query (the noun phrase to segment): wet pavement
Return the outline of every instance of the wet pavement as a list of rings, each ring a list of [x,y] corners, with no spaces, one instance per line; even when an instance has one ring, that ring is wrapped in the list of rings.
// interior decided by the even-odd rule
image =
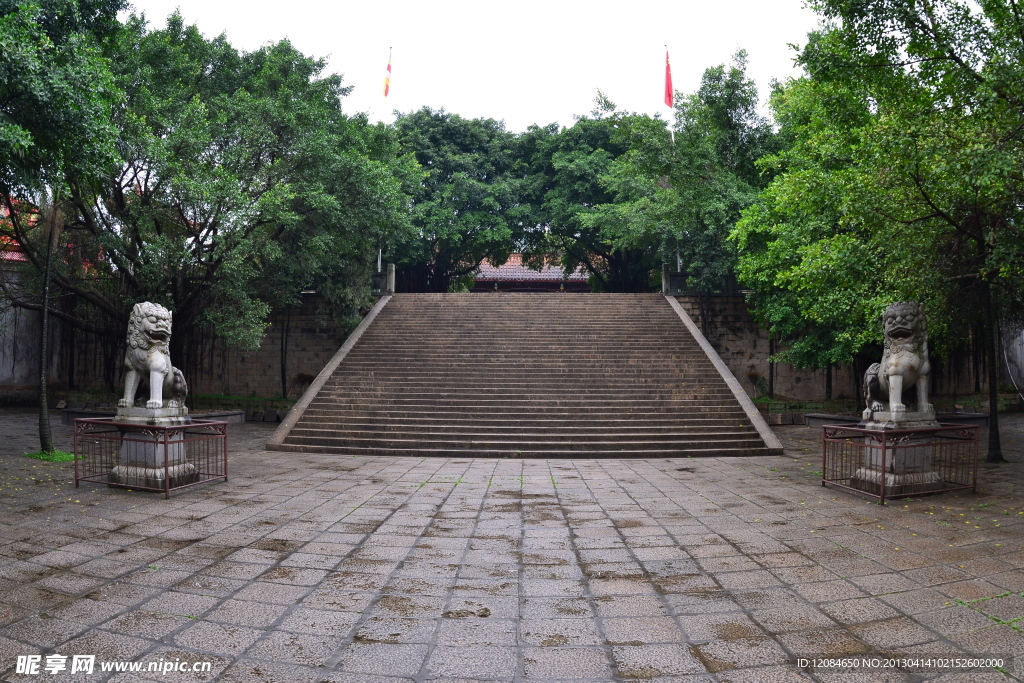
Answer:
[[[979,492],[895,500],[886,506],[820,485],[820,431],[802,426],[776,427],[787,452],[775,457],[644,460],[510,460],[349,457],[268,452],[261,449],[274,424],[231,425],[231,480],[164,497],[91,484],[74,489],[71,463],[44,463],[21,456],[38,447],[34,412],[0,408],[0,679],[7,681],[251,681],[395,683],[399,681],[914,681],[1002,681],[1024,678],[1024,414],[1004,415],[1004,451],[1012,463],[980,466]],[[916,658],[1002,656],[1006,671],[883,669],[883,654]],[[204,672],[100,672],[101,661],[210,665]],[[856,673],[799,666],[798,659],[855,657],[877,655],[876,668],[859,659]],[[94,674],[70,674],[72,656],[96,655]],[[17,655],[41,656],[39,674],[17,674]],[[48,655],[67,656],[67,670],[45,673]],[[56,441],[70,447],[70,431],[53,419]]]

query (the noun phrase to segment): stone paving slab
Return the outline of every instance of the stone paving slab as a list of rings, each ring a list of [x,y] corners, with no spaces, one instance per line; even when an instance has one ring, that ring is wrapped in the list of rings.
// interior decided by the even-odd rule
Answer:
[[[820,431],[802,426],[777,427],[785,455],[750,458],[627,460],[396,459],[267,452],[262,446],[273,425],[231,425],[231,481],[163,496],[90,484],[74,489],[71,464],[45,463],[21,457],[37,447],[34,412],[4,408],[0,415],[0,681],[309,681],[379,683],[405,681],[989,681],[1024,679],[1024,469],[1024,415],[1006,415],[1003,432],[1008,465],[981,465],[979,494],[945,494],[878,504],[820,485]],[[795,659],[885,653],[919,656],[1016,656],[1005,673],[811,672],[798,670]],[[14,664],[18,655],[95,654],[98,661],[209,662],[209,672],[19,675]],[[69,446],[70,432],[55,423],[57,442]]]

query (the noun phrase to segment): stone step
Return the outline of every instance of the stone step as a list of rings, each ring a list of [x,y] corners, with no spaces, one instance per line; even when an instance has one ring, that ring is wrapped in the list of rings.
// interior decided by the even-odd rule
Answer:
[[[668,399],[628,398],[620,399],[586,400],[563,397],[540,399],[485,397],[469,399],[461,397],[405,398],[400,396],[362,397],[335,396],[322,398],[310,405],[324,405],[349,406],[364,405],[419,408],[444,407],[450,409],[471,409],[475,408],[496,409],[520,407],[551,408],[561,407],[566,409],[581,410],[602,409],[612,411],[635,413],[647,410],[668,409],[681,412],[701,408],[723,408],[731,405],[725,399]]]
[[[570,439],[580,435],[590,436],[629,434],[633,437],[650,435],[671,436],[756,432],[751,425],[736,421],[698,424],[679,424],[673,423],[639,426],[630,423],[622,424],[567,422],[545,425],[536,421],[494,422],[483,420],[461,422],[436,420],[430,423],[404,421],[400,423],[390,422],[377,422],[353,419],[348,421],[337,421],[325,424],[314,420],[302,420],[291,432],[296,435],[315,436],[332,436],[343,430],[346,434],[371,433],[392,433],[442,435],[457,433],[463,434],[563,435]]]
[[[549,440],[514,439],[506,437],[453,439],[385,438],[379,435],[368,438],[360,438],[347,434],[331,438],[296,435],[289,437],[289,443],[297,445],[335,447],[353,446],[367,448],[392,449],[408,449],[420,447],[426,450],[437,449],[478,449],[488,451],[520,452],[556,450],[575,452],[582,452],[590,450],[607,451],[621,450],[640,451],[695,448],[752,448],[763,447],[763,443],[755,433],[753,438],[709,436],[701,440],[694,441],[653,438],[615,441],[598,439],[588,440]]]
[[[446,398],[529,399],[550,399],[553,394],[561,397],[581,400],[630,399],[641,398],[663,400],[702,400],[716,398],[730,400],[735,398],[725,385],[700,387],[670,387],[651,385],[613,386],[603,387],[527,386],[511,383],[505,385],[472,387],[461,384],[449,385],[409,384],[396,382],[326,387],[321,392],[322,397],[366,397],[399,396],[405,399],[442,397]]]
[[[746,417],[746,413],[737,407],[697,407],[684,412],[674,408],[659,410],[644,408],[631,409],[627,407],[610,408],[601,406],[592,406],[567,408],[551,407],[530,409],[531,405],[507,407],[496,414],[493,407],[476,404],[459,406],[414,405],[408,406],[383,405],[363,403],[344,406],[329,401],[320,404],[312,403],[303,415],[322,417],[345,414],[371,414],[383,416],[418,415],[464,415],[468,416],[495,415],[495,419],[541,419],[547,416],[564,418],[577,417],[591,421],[597,419],[623,419],[627,416],[665,416],[671,419],[685,419],[691,416],[702,418],[721,416],[723,420],[741,416]]]
[[[483,458],[503,458],[554,459],[562,458],[583,459],[595,459],[614,458],[619,459],[640,458],[644,459],[706,457],[743,457],[776,454],[765,446],[747,448],[722,446],[711,444],[700,447],[639,450],[635,449],[593,449],[582,451],[555,448],[546,450],[496,449],[486,449],[469,447],[459,448],[435,448],[413,447],[405,449],[347,446],[301,445],[288,442],[274,446],[274,450],[309,453],[314,452],[367,457],[372,456],[406,457]]]
[[[301,423],[290,433],[297,444],[301,438],[311,443],[313,439],[325,443],[350,439],[392,441],[397,440],[433,443],[448,441],[458,435],[457,441],[504,441],[522,443],[615,443],[626,442],[637,444],[651,441],[676,443],[712,440],[757,440],[756,430],[752,428],[745,430],[734,427],[730,430],[674,431],[585,432],[579,429],[574,432],[536,431],[525,429],[519,431],[494,429],[489,428],[476,431],[462,430],[443,431],[419,430],[408,428],[400,430],[357,430],[350,426],[342,433],[332,429],[313,429]]]
[[[357,412],[332,411],[329,415],[305,415],[296,427],[329,428],[371,428],[381,430],[392,430],[403,429],[407,426],[420,426],[434,430],[455,429],[475,430],[485,428],[490,429],[572,431],[600,430],[637,431],[684,429],[710,429],[744,427],[750,425],[744,414],[718,415],[705,417],[666,415],[633,416],[627,418],[598,416],[587,419],[580,419],[576,417],[548,418],[535,415],[517,416],[506,414],[495,416],[488,414],[473,416],[459,414],[407,412],[403,413],[366,414]]]

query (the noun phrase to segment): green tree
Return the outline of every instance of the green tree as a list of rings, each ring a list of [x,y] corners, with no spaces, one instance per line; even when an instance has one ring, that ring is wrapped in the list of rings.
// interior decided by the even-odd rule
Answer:
[[[458,115],[425,107],[419,111],[398,115],[395,125],[404,152],[413,156],[422,169],[422,180],[412,193],[413,219],[417,236],[392,253],[399,267],[399,288],[408,291],[447,292],[472,274],[485,258],[498,265],[506,261],[530,212],[521,202],[524,178],[516,147],[516,136],[505,130],[503,122],[490,119],[466,119]]]
[[[399,156],[393,137],[359,116],[345,116],[340,99],[349,92],[338,75],[323,76],[324,62],[303,55],[285,40],[247,54],[236,51],[222,35],[209,41],[174,14],[164,29],[149,31],[141,17],[132,17],[118,34],[113,50],[116,81],[125,92],[125,105],[115,112],[118,157],[97,183],[78,178],[69,186],[68,237],[70,251],[54,273],[55,282],[81,305],[61,315],[68,323],[118,339],[123,335],[128,313],[135,301],[147,299],[167,305],[175,315],[172,355],[188,370],[195,328],[207,325],[230,342],[248,349],[259,343],[272,305],[296,299],[303,287],[319,287],[348,312],[364,303],[369,293],[369,265],[379,243],[398,238],[408,228],[407,199],[402,186],[414,167]]]
[[[24,275],[12,279],[0,266],[0,286],[7,299],[41,312],[39,430],[41,451],[53,451],[47,399],[49,367],[50,307],[54,252],[59,234],[59,200],[69,177],[92,178],[114,154],[114,131],[109,121],[112,107],[120,99],[101,47],[117,27],[116,14],[125,4],[120,0],[45,0],[38,2],[0,1],[0,196],[6,218],[1,239],[20,242],[41,273],[37,296],[26,302],[19,294],[36,283],[24,283]],[[40,220],[39,209],[45,206],[47,216]]]
[[[877,319],[887,303],[905,298],[924,301],[940,352],[954,346],[972,322],[985,341],[992,411],[988,460],[1002,461],[997,420],[997,316],[1019,317],[1023,291],[1024,235],[1021,230],[1024,111],[1024,36],[1013,0],[982,1],[980,5],[952,0],[906,3],[870,0],[851,4],[832,0],[812,3],[828,23],[800,53],[807,76],[789,85],[778,104],[794,124],[794,149],[771,160],[784,172],[735,234],[746,262],[742,269],[758,287],[763,309],[784,298],[793,303],[793,316],[835,331],[848,352],[881,335]]]
[[[689,288],[699,293],[720,292],[733,274],[736,250],[726,241],[742,210],[751,204],[768,179],[755,165],[757,159],[774,150],[775,135],[768,120],[758,113],[757,86],[746,75],[746,54],[741,50],[735,54],[733,63],[706,69],[698,92],[677,98],[672,139],[663,121],[642,117],[626,117],[618,121],[614,141],[627,144],[629,150],[616,158],[600,179],[614,201],[599,205],[582,219],[590,227],[599,227],[616,248],[655,249],[661,261],[674,262],[679,257]]]
[[[531,127],[521,138],[524,159],[528,161],[530,177],[526,196],[533,208],[533,222],[524,233],[522,243],[530,264],[538,266],[545,262],[561,266],[567,274],[581,268],[589,274],[591,287],[598,291],[622,292],[649,291],[651,271],[657,266],[657,255],[652,246],[639,240],[629,243],[621,240],[624,223],[616,216],[600,214],[598,207],[614,203],[621,198],[607,179],[615,160],[629,150],[630,141],[619,133],[620,128],[633,125],[647,117],[618,111],[615,106],[604,94],[599,92],[591,115],[579,117],[572,127],[560,129],[554,124],[544,127]]]

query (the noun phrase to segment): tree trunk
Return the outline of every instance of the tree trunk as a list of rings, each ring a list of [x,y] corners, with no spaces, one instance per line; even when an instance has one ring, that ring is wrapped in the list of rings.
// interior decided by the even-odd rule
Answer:
[[[980,356],[979,347],[981,334],[979,328],[974,327],[971,342],[972,358],[974,381],[974,394],[981,394],[981,383]]]
[[[825,395],[825,400],[829,402],[832,398],[832,392],[833,388],[832,384],[832,365],[828,364],[825,369],[826,370]]]
[[[57,226],[57,208],[55,200],[51,210],[50,230],[46,236],[47,246],[43,283],[43,296],[41,316],[40,362],[39,432],[40,450],[44,452],[50,452],[54,450],[48,408],[49,335],[49,315],[52,262],[55,237]]]
[[[998,342],[997,327],[992,301],[991,290],[991,285],[986,282],[984,288],[985,323],[986,327],[985,342],[986,367],[988,376],[988,390],[990,407],[989,416],[989,426],[988,451],[985,462],[994,463],[1006,462],[1002,455],[998,419],[998,381],[999,367],[996,362],[997,346]]]
[[[775,364],[772,358],[775,353],[775,347],[774,332],[769,337],[769,355],[768,378],[768,397],[774,399]]]
[[[288,341],[290,326],[290,317],[291,309],[289,308],[285,314],[281,337],[280,368],[281,377],[282,397],[287,399],[288,395],[287,368]]]

